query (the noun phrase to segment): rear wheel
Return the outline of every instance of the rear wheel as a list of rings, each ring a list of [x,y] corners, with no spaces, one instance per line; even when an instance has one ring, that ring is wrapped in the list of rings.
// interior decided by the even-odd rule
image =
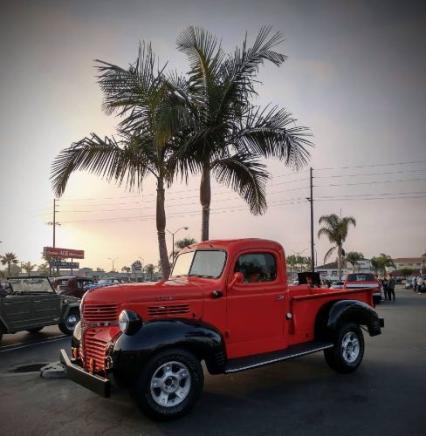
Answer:
[[[67,335],[72,335],[72,334],[77,323],[79,322],[80,318],[79,312],[76,310],[71,310],[66,316],[58,326],[62,333],[66,334]]]
[[[325,359],[330,367],[340,373],[349,373],[355,371],[361,363],[364,353],[364,340],[362,332],[358,324],[353,323],[349,323],[342,326],[338,333],[335,345],[333,348],[324,351]]]
[[[162,352],[152,357],[145,366],[142,371],[132,392],[134,398],[143,412],[155,419],[162,420],[168,420],[175,419],[189,412],[198,399],[202,391],[204,381],[202,368],[200,362],[193,354],[181,349],[174,349]]]

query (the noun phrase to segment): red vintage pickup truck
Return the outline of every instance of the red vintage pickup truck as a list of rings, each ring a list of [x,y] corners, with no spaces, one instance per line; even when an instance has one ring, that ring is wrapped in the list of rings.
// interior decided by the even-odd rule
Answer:
[[[259,239],[209,241],[193,245],[178,254],[170,279],[156,283],[117,285],[86,292],[81,304],[81,320],[74,332],[70,358],[65,350],[61,350],[61,358],[72,380],[104,396],[109,396],[111,383],[129,387],[134,398],[145,413],[156,419],[173,419],[188,412],[200,395],[203,387],[202,360],[211,374],[232,373],[282,361],[322,350],[330,367],[341,373],[350,373],[360,365],[364,353],[363,326],[371,336],[379,335],[384,324],[373,308],[372,289],[366,288],[332,290],[302,285],[288,288],[284,249],[277,242]]]

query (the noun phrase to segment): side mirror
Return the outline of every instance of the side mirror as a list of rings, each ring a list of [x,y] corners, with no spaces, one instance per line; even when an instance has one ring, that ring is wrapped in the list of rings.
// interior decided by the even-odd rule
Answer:
[[[240,272],[235,272],[233,278],[230,283],[229,285],[231,288],[237,284],[240,284],[244,282],[244,275]]]

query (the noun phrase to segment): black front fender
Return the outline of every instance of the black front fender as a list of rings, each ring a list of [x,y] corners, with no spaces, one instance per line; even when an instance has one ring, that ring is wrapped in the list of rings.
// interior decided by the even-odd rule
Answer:
[[[222,373],[225,363],[225,351],[224,342],[220,334],[214,328],[192,320],[160,320],[145,323],[134,335],[122,334],[114,344],[112,354],[115,375],[122,380],[131,380],[139,373],[145,362],[156,353],[168,348],[183,348],[193,353],[199,358],[205,360],[209,373]]]
[[[316,325],[316,336],[319,338],[323,338],[338,331],[341,325],[349,322],[353,322],[367,327],[370,336],[375,336],[381,334],[381,329],[384,325],[383,319],[380,319],[376,311],[366,303],[355,300],[341,300],[332,303],[322,308],[318,315]]]

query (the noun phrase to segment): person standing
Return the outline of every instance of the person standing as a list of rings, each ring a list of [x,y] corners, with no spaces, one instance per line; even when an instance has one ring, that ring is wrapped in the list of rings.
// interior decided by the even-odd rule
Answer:
[[[388,300],[388,281],[386,277],[387,276],[384,276],[382,281],[382,285],[384,297],[384,300]]]
[[[420,274],[417,278],[417,291],[420,295],[421,294],[424,288],[424,281],[422,276]]]
[[[396,283],[394,278],[392,277],[394,276],[390,276],[387,287],[388,291],[388,295],[389,301],[391,301],[395,302],[395,285]]]

